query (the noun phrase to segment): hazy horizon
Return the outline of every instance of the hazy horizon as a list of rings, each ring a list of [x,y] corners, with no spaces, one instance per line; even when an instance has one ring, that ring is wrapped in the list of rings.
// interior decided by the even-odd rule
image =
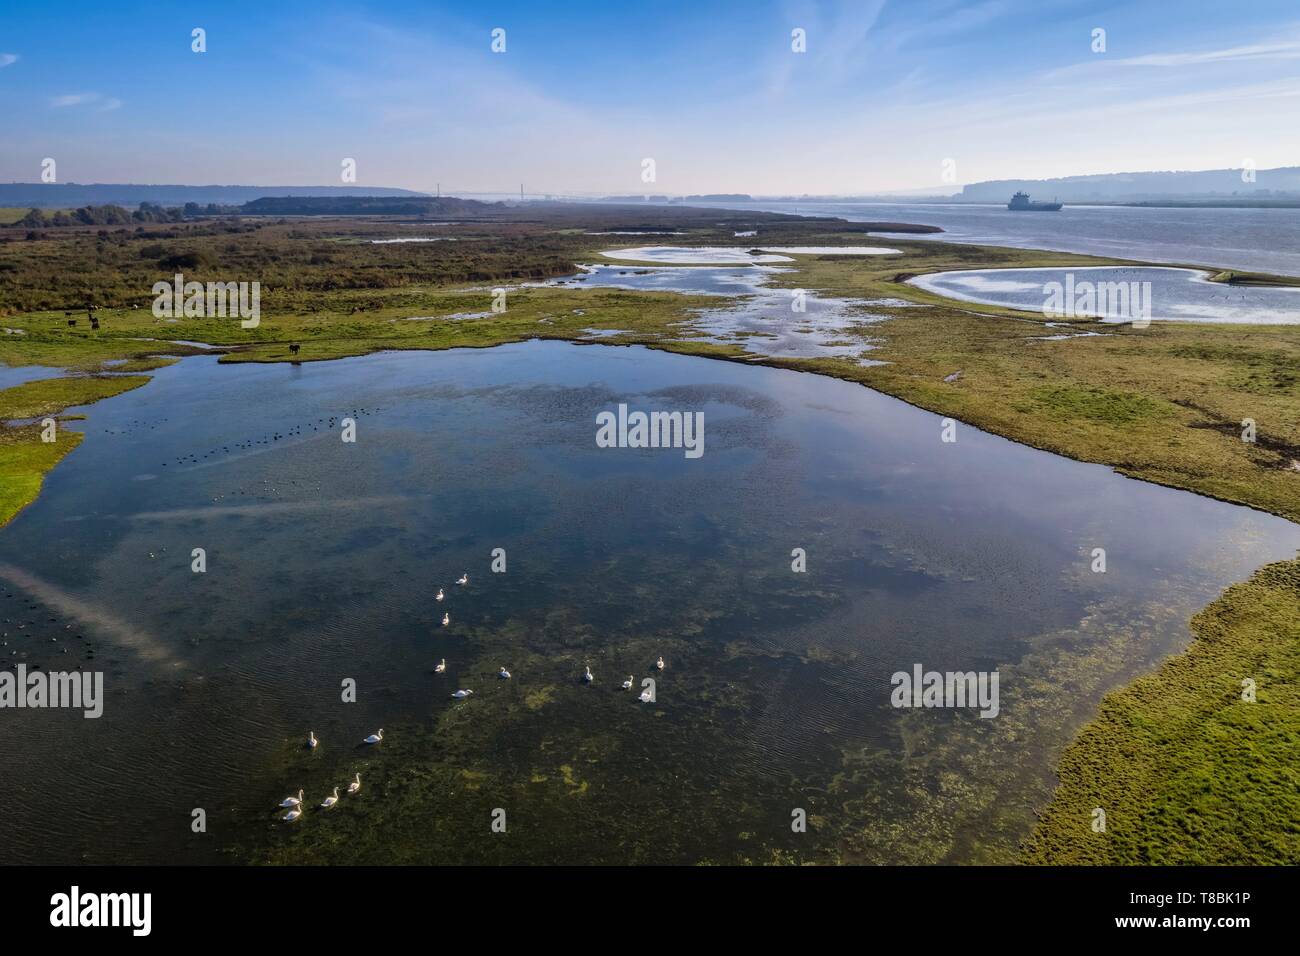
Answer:
[[[947,194],[983,180],[1294,165],[1300,149],[1300,10],[1279,0],[1240,6],[1225,23],[1214,4],[999,0],[857,3],[659,4],[651,12],[574,3],[563,13],[518,3],[422,5],[400,0],[380,6],[293,3],[273,11],[243,2],[208,11],[157,11],[135,2],[104,10],[84,2],[0,15],[0,94],[9,133],[0,145],[0,181],[39,182],[44,158],[57,160],[57,182],[395,187],[448,194],[635,194],[868,195],[910,190]],[[205,30],[206,52],[192,51],[194,28]],[[340,178],[344,160],[355,160],[355,182]],[[806,53],[792,50],[794,30],[804,30]],[[493,30],[504,29],[504,52],[493,52]],[[654,181],[643,180],[646,159],[654,160]]]

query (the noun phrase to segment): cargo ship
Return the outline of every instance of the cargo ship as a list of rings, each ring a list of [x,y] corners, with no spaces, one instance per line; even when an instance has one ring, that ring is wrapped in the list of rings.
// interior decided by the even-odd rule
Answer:
[[[1061,202],[1031,202],[1027,193],[1023,192],[1016,192],[1007,206],[1008,210],[1015,211],[1059,211],[1062,207]]]

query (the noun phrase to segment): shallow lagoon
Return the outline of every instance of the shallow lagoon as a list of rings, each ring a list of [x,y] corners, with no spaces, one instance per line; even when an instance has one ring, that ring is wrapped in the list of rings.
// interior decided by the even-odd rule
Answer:
[[[0,819],[4,862],[271,860],[438,861],[1006,860],[1049,792],[1054,756],[1105,691],[1184,643],[1188,616],[1263,563],[1295,554],[1300,528],[1249,510],[1134,481],[960,427],[956,444],[941,443],[939,418],[852,384],[806,374],[629,348],[532,342],[486,350],[385,354],[326,363],[224,366],[203,355],[159,371],[148,386],[87,408],[86,442],[50,475],[41,498],[0,534],[0,607],[12,661],[105,669],[109,701],[99,721],[68,712],[7,711],[0,722]],[[918,663],[937,670],[999,669],[1002,713],[992,721],[954,710],[897,711],[889,707],[890,675]],[[705,412],[706,454],[595,447],[595,414],[617,406]],[[290,829],[274,820],[275,801],[303,786],[314,803],[359,770],[363,793]],[[641,705],[618,684],[663,654],[656,704]],[[494,807],[508,810],[508,835],[489,832]],[[1090,572],[1092,547],[1107,548],[1108,573]],[[208,834],[190,832],[192,808],[207,808]],[[208,573],[191,573],[191,548],[207,548]],[[339,441],[342,415],[356,418],[357,443]],[[790,832],[793,807],[809,811],[808,833]],[[507,573],[490,572],[491,549],[507,549]],[[358,702],[340,702],[341,679],[357,680]],[[807,549],[808,573],[790,571],[794,547]],[[359,740],[382,725],[386,742],[368,750]],[[300,744],[310,728],[324,743],[310,754]],[[459,686],[478,692],[464,704],[447,698]],[[598,680],[579,683],[586,662]]]
[[[1155,267],[1092,267],[1074,268],[995,269],[954,271],[919,276],[908,281],[919,287],[954,299],[1042,313],[1048,297],[1047,284],[1058,283],[1063,288],[1072,273],[1074,289],[1085,283],[1150,283],[1151,320],[1255,324],[1300,324],[1300,288],[1258,287],[1209,282],[1207,273],[1196,270]],[[1133,316],[1120,309],[1099,307],[1087,314],[1113,322],[1129,321]]]

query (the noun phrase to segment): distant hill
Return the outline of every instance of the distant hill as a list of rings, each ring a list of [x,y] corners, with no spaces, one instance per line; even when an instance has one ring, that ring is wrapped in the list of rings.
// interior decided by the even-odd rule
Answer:
[[[238,205],[266,197],[422,197],[428,194],[403,189],[349,186],[293,186],[185,185],[38,183],[0,183],[0,207],[74,208],[92,205],[117,205],[134,208],[144,201],[167,206],[180,206],[186,203],[229,205]]]
[[[336,196],[264,197],[244,203],[239,212],[248,215],[438,215],[483,215],[504,209],[503,204],[449,197],[431,197],[418,194],[395,197],[365,196]]]
[[[967,185],[956,198],[961,201],[982,202],[1006,202],[1015,191],[1025,191],[1037,199],[1057,199],[1067,202],[1149,202],[1165,200],[1219,200],[1230,201],[1289,200],[1300,199],[1300,166],[1255,171],[1255,182],[1242,182],[1242,169],[1138,172],[1077,176],[1038,180],[1012,179],[987,181]]]

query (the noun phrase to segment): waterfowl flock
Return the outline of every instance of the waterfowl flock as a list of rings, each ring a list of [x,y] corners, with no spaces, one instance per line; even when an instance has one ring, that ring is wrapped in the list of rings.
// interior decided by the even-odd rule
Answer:
[[[296,796],[289,796],[280,802],[280,807],[291,809],[279,818],[288,824],[300,820],[306,808],[304,800],[304,790],[299,789]],[[331,795],[326,796],[318,806],[322,809],[331,809],[339,803],[339,787],[335,786]],[[347,794],[357,794],[361,788],[361,779],[358,771],[347,787]],[[363,742],[367,744],[378,744],[383,738],[382,728],[375,734],[369,735]],[[309,732],[309,747],[314,748],[320,743],[313,732]]]
[[[278,806],[289,809],[280,819],[286,822],[295,822],[301,818],[305,809],[304,791],[300,789],[295,796],[287,796]],[[339,787],[335,786],[331,795],[325,797],[319,805],[320,809],[331,809],[339,803]],[[380,744],[384,739],[383,727],[365,737],[361,743],[371,746]],[[358,771],[347,785],[347,794],[356,795],[361,789],[361,777]],[[581,679],[582,684],[592,684],[596,680],[589,663],[585,662]],[[456,700],[465,700],[475,693],[474,689],[460,688],[449,695]],[[318,748],[320,741],[313,731],[309,731],[306,743],[308,749]],[[638,696],[641,702],[651,702],[655,699],[652,688],[648,687]],[[443,658],[433,667],[436,674],[444,674],[447,670],[447,658]],[[513,674],[503,664],[498,671],[498,679],[510,680]],[[621,684],[622,689],[627,690],[634,688],[635,676],[630,674]],[[658,656],[653,667],[662,672],[666,666],[663,656]],[[467,585],[469,578],[467,573],[463,573],[454,583],[459,586]],[[441,603],[445,598],[444,589],[439,587],[434,599]],[[448,626],[450,622],[449,612],[444,612],[441,621],[442,626]]]

